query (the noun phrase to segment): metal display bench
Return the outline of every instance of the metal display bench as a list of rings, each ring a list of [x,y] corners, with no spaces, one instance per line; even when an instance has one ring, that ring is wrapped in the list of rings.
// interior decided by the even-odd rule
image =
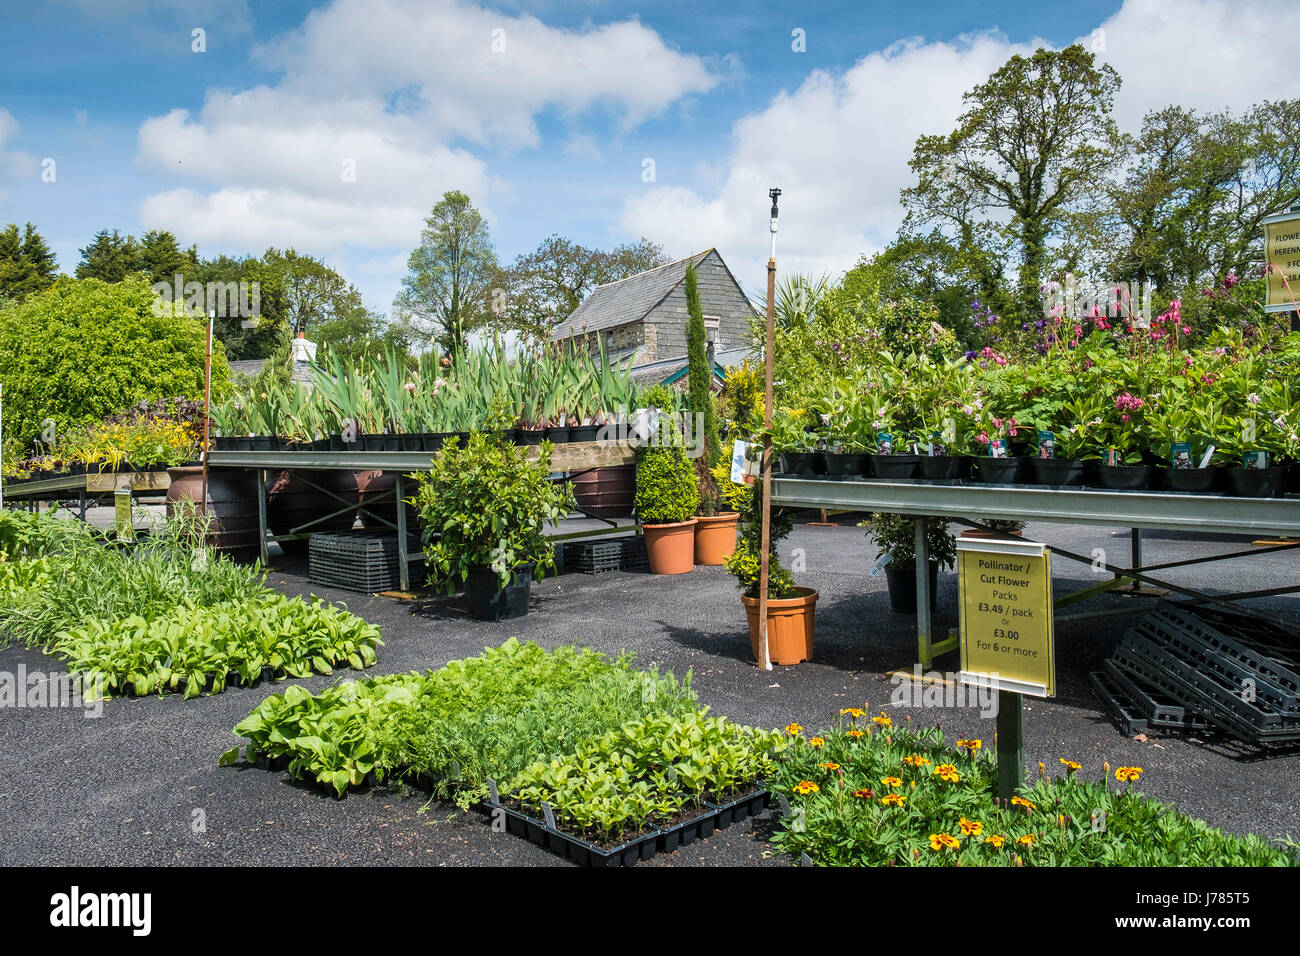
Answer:
[[[267,525],[267,475],[271,473],[289,470],[299,472],[324,470],[361,471],[375,470],[395,473],[395,487],[360,506],[368,515],[397,533],[400,584],[403,591],[410,589],[408,534],[404,501],[407,475],[429,470],[437,452],[417,451],[213,451],[208,458],[209,468],[252,470],[256,472],[260,547],[263,564],[268,563],[268,542],[304,538],[311,528],[358,506],[332,491],[301,478],[322,493],[334,498],[342,506],[329,514],[294,528],[282,535],[271,535]],[[595,442],[556,443],[552,448],[551,466],[556,477],[569,476],[596,468],[631,464],[635,459],[634,449],[623,444]],[[582,531],[550,536],[555,540],[597,536],[635,528],[635,524],[619,524],[611,519],[597,518],[610,526],[596,531]],[[373,508],[377,504],[392,505],[395,520],[391,520]],[[537,447],[525,445],[527,457],[536,458],[541,450]]]
[[[150,472],[105,472],[68,475],[16,484],[6,483],[3,489],[3,502],[33,511],[38,510],[41,502],[69,500],[76,500],[78,515],[84,521],[88,508],[107,498],[111,499],[118,491],[130,491],[133,496],[164,495],[171,483],[167,471]]]
[[[1273,500],[1163,492],[1141,492],[1072,487],[937,483],[920,480],[847,480],[774,477],[772,503],[777,507],[896,513],[915,517],[918,652],[922,667],[928,669],[937,655],[957,649],[956,637],[933,641],[926,536],[928,516],[953,516],[951,520],[974,527],[974,518],[1081,524],[1127,528],[1131,530],[1131,566],[1124,568],[1051,545],[1052,554],[1105,569],[1115,577],[1056,599],[1057,608],[1133,583],[1135,589],[1144,583],[1183,595],[1193,603],[1228,603],[1244,599],[1300,592],[1298,585],[1212,596],[1152,577],[1149,572],[1297,548],[1300,541],[1144,567],[1141,554],[1142,529],[1257,535],[1266,538],[1300,538],[1300,495]]]

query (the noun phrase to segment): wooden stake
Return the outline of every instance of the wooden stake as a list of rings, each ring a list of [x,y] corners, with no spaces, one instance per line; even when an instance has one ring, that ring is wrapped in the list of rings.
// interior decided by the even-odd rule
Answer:
[[[762,456],[761,541],[759,596],[759,607],[758,611],[761,655],[758,665],[766,670],[771,670],[768,637],[768,600],[770,533],[772,453],[771,431],[773,415],[774,343],[774,309],[776,261],[774,254],[769,260],[767,268],[767,304],[765,346],[765,374],[764,443]]]
[[[206,506],[208,490],[208,463],[211,386],[211,371],[214,312],[209,315],[209,323],[207,329],[205,357],[205,395],[203,433],[203,439],[201,453],[202,475],[201,504],[202,512],[206,515]]]

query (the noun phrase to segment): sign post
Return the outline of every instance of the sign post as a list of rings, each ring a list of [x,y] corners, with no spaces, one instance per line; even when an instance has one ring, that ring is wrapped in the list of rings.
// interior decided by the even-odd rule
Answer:
[[[1050,552],[1043,544],[1015,539],[957,539],[959,581],[961,681],[998,690],[997,739],[998,769],[998,797],[1009,798],[1024,784],[1023,695],[1046,697],[1055,696],[1055,667]]]

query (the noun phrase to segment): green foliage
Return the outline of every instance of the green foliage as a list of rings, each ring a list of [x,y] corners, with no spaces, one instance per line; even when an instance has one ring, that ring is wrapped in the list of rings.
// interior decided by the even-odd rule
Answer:
[[[0,231],[0,306],[7,300],[19,301],[51,285],[57,276],[57,267],[55,258],[44,239],[29,221],[20,239],[18,224],[10,224]]]
[[[199,318],[173,314],[153,315],[155,296],[148,282],[139,277],[110,286],[95,280],[64,279],[49,288],[0,311],[0,383],[4,388],[5,435],[27,443],[42,433],[47,418],[57,431],[98,422],[136,403],[175,397],[203,398],[206,327]],[[230,371],[218,342],[213,355],[213,401],[224,398]]]
[[[761,508],[763,497],[763,481],[757,480],[746,489],[747,495],[739,501],[738,537],[736,549],[725,561],[726,570],[736,577],[738,586],[745,597],[758,598],[760,594],[762,542]],[[793,531],[793,517],[787,509],[771,508],[769,524],[769,557],[768,598],[779,599],[794,596],[796,585],[791,573],[781,564],[778,544]]]
[[[137,615],[111,620],[96,619],[58,635],[49,646],[48,651],[66,661],[69,671],[95,677],[105,695],[183,693],[186,699],[198,696],[208,687],[213,694],[222,692],[233,674],[247,684],[259,679],[264,666],[278,674],[301,678],[332,673],[335,667],[348,666],[360,670],[376,663],[375,647],[381,645],[379,628],[338,608],[267,592],[255,598],[202,607],[181,607],[148,617]]]
[[[267,698],[234,731],[249,740],[245,753],[251,762],[261,752],[272,758],[290,757],[289,774],[332,788],[340,795],[373,770],[379,778],[434,777],[435,793],[467,807],[486,796],[489,777],[503,785],[542,755],[568,753],[582,742],[649,715],[686,715],[697,707],[688,676],[679,684],[672,676],[633,669],[631,654],[613,660],[587,649],[563,646],[552,651],[512,638],[499,647],[424,674],[410,673],[336,684],[315,695],[295,687]],[[223,764],[238,759],[239,747],[223,755]]]
[[[800,827],[784,826],[772,837],[775,847],[797,859],[805,852],[817,866],[1297,866],[1300,859],[1256,836],[1237,837],[1225,833],[1138,793],[1130,782],[1117,784],[1106,777],[1088,781],[1067,765],[1064,777],[1044,776],[1019,792],[1017,805],[998,807],[991,800],[997,774],[995,751],[978,741],[957,741],[955,750],[936,727],[918,731],[891,726],[883,715],[858,736],[856,722],[820,732],[821,746],[801,734],[777,757],[770,788],[787,796]]]
[[[644,524],[667,524],[687,521],[695,515],[699,504],[700,495],[693,468],[683,449],[676,445],[655,445],[638,449],[637,455],[635,509],[638,519]]]
[[[748,440],[764,427],[765,370],[762,364],[747,358],[742,364],[728,369],[721,393],[723,415],[730,424],[733,438]]]
[[[131,551],[110,545],[103,532],[58,511],[35,515],[0,511],[0,548],[12,563],[44,558],[51,573],[49,579],[0,603],[0,644],[16,639],[30,646],[47,647],[60,633],[94,621],[109,623],[132,616],[148,619],[168,614],[178,607],[195,608],[251,600],[266,592],[259,569],[240,565],[196,545],[206,537],[208,521],[204,517],[172,518]]]
[[[877,558],[887,553],[891,554],[890,565],[896,568],[914,568],[916,559],[915,548],[915,519],[911,516],[876,512],[859,524],[874,541],[878,549]],[[926,544],[929,562],[949,568],[953,567],[956,559],[955,538],[948,529],[950,523],[944,519],[931,516],[927,521]]]
[[[718,490],[710,471],[721,453],[721,438],[712,391],[713,364],[708,360],[706,330],[698,290],[698,276],[693,264],[688,262],[685,273],[685,292],[688,314],[687,337],[689,384],[689,407],[697,422],[703,421],[702,452],[694,461],[700,499],[699,514],[706,516],[716,515],[718,503]]]
[[[554,548],[543,532],[547,524],[555,525],[574,505],[570,486],[549,481],[551,444],[543,441],[537,459],[529,460],[524,450],[504,441],[500,434],[472,433],[462,448],[457,437],[443,445],[430,470],[420,474],[418,489],[411,502],[419,511],[426,530],[425,553],[431,584],[450,594],[473,568],[492,568],[503,588],[516,570],[530,564],[537,581],[554,565]]]
[[[658,715],[635,720],[579,746],[571,755],[535,762],[513,780],[506,792],[524,810],[540,816],[543,801],[552,807],[558,828],[586,839],[613,845],[653,825],[670,825],[685,814],[702,811],[704,800],[722,801],[752,790],[757,780],[773,768],[773,755],[786,744],[781,734],[736,725],[701,711],[680,716]]]

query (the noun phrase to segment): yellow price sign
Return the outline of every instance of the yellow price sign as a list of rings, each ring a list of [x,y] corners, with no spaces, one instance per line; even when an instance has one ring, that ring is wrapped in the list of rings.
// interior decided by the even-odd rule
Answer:
[[[1267,217],[1263,220],[1265,261],[1268,266],[1264,308],[1270,312],[1295,310],[1300,299],[1300,213],[1288,212]]]
[[[1042,543],[991,539],[961,539],[957,540],[960,604],[960,643],[962,678],[965,682],[1033,696],[1055,696],[1053,613],[1050,553]]]

